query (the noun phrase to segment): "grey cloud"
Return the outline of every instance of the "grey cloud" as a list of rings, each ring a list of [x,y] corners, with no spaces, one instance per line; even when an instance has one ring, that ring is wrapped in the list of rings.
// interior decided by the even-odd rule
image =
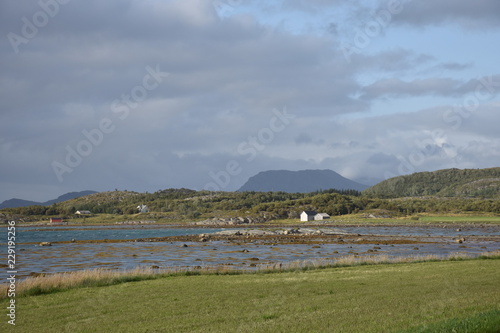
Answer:
[[[471,63],[462,63],[450,62],[448,63],[443,63],[437,66],[437,68],[439,68],[452,71],[459,71],[470,68],[473,66]]]
[[[362,98],[368,99],[379,98],[385,96],[396,97],[413,96],[432,95],[461,97],[469,93],[477,93],[479,86],[481,95],[487,95],[495,96],[499,94],[498,87],[500,80],[500,75],[493,75],[476,79],[472,79],[466,82],[454,79],[446,78],[438,78],[416,79],[408,82],[395,78],[380,80],[370,85],[363,88],[363,93]]]
[[[283,2],[282,9],[290,9],[304,11],[312,12],[316,12],[326,7],[337,6],[346,4],[344,0],[289,0]]]
[[[429,25],[440,25],[448,23],[455,23],[467,29],[485,29],[498,28],[500,25],[500,2],[493,0],[479,0],[475,1],[459,0],[437,0],[433,1],[409,1],[403,2],[404,8],[402,12],[394,17],[393,22],[401,24],[407,24],[412,26],[421,27]]]
[[[310,134],[304,133],[300,133],[295,137],[294,142],[299,145],[309,145],[307,144],[317,145],[319,146],[324,144],[325,143],[323,139],[317,139],[313,138]]]
[[[159,65],[162,70],[172,74],[153,94],[166,98],[199,95],[200,99],[209,98],[217,102],[226,95],[237,93],[236,98],[257,101],[264,107],[293,103],[299,107],[321,110],[326,104],[334,102],[345,106],[337,108],[338,112],[359,111],[367,107],[361,102],[348,97],[348,91],[357,84],[348,76],[351,69],[333,64],[318,68],[327,59],[340,56],[324,49],[326,41],[316,38],[301,38],[271,33],[255,24],[248,25],[236,20],[231,21],[207,20],[200,26],[178,19],[177,10],[160,19],[155,13],[124,17],[125,22],[117,25],[103,20],[107,28],[99,27],[99,36],[90,38],[86,35],[81,36],[70,27],[76,26],[84,32],[84,25],[77,20],[59,28],[58,39],[66,42],[56,43],[41,32],[39,36],[28,44],[22,55],[23,61],[16,57],[11,68],[5,71],[0,97],[20,109],[20,104],[11,97],[17,96],[27,111],[34,104],[62,103],[70,101],[91,101],[110,104],[116,98],[127,92],[142,79],[146,66]],[[147,30],[149,25],[157,21],[170,23],[168,27],[151,28],[144,35],[157,33],[157,41],[144,40],[142,35],[123,33],[124,25]],[[314,85],[309,89],[303,89],[305,80]],[[32,52],[33,47],[46,46],[39,52]],[[90,10],[83,10],[79,16],[91,15]],[[60,16],[74,17],[61,11]],[[113,14],[118,18],[122,17],[119,11]],[[201,105],[211,106],[204,100]],[[101,20],[100,15],[91,22]],[[273,89],[275,94],[265,94]],[[20,83],[12,87],[13,81]],[[114,32],[124,35],[114,36]],[[45,83],[50,76],[50,84]],[[278,91],[278,87],[287,87]],[[27,68],[25,62],[31,64]]]
[[[394,97],[426,95],[430,95],[434,94],[439,95],[452,95],[457,93],[457,91],[460,87],[460,81],[447,78],[418,79],[410,82],[406,82],[399,79],[394,78],[392,79],[386,79],[378,81],[364,88],[363,98],[369,99],[382,97],[383,96],[390,96]]]
[[[339,35],[338,34],[338,25],[336,23],[332,22],[330,22],[327,26],[326,30],[331,34],[335,36]]]
[[[312,140],[311,136],[305,133],[300,133],[295,139],[295,143],[300,144],[308,144],[312,142]]]
[[[357,57],[353,57],[353,61],[356,65],[365,70],[387,72],[393,72],[402,73],[410,71],[423,66],[426,66],[435,61],[435,57],[428,54],[417,53],[413,51],[405,49],[394,49],[396,50],[385,51],[374,54],[362,54]]]
[[[474,93],[479,80],[442,78],[433,73],[419,80],[405,74],[442,64],[443,69],[460,71],[468,67],[456,59],[437,59],[426,50],[383,49],[375,54],[361,54],[348,64],[332,37],[319,34],[294,34],[259,23],[252,12],[220,19],[210,1],[196,0],[157,2],[91,0],[86,2],[70,1],[29,43],[21,45],[19,54],[15,54],[6,39],[0,46],[0,152],[2,159],[0,170],[0,201],[16,196],[28,199],[46,200],[69,191],[122,189],[152,191],[167,187],[188,187],[200,189],[212,179],[209,173],[224,170],[229,160],[237,160],[243,169],[227,186],[227,190],[237,189],[249,176],[266,169],[330,168],[350,177],[380,178],[386,171],[397,172],[401,157],[408,159],[412,151],[437,146],[415,170],[467,165],[475,160],[475,167],[492,164],[497,138],[498,109],[493,100],[487,107],[483,105],[467,118],[462,118],[458,131],[442,117],[451,106],[437,107],[410,113],[363,117],[371,108],[375,99],[387,96],[452,96]],[[87,138],[82,131],[97,130],[102,119],[110,119],[114,129],[92,147],[92,152],[59,183],[50,163],[66,161],[68,147],[74,149]],[[143,83],[147,65],[170,74],[122,119],[113,109],[113,102]],[[275,109],[287,108],[295,117],[286,127],[276,131],[272,140],[249,161],[250,156],[238,152],[238,146],[268,129]],[[21,16],[29,17],[39,9],[38,2],[9,2],[0,4],[0,30],[18,32],[22,26]],[[361,11],[354,2],[319,1],[284,2],[304,13],[318,13],[329,6],[350,6]],[[358,81],[360,74],[386,78],[364,88]],[[463,165],[446,157],[445,147],[464,153]],[[447,138],[436,143],[430,132],[441,127]],[[337,31],[342,35],[342,23],[329,18],[326,22],[335,22]]]
[[[398,161],[398,159],[394,156],[379,152],[374,154],[368,158],[366,162],[370,164],[377,165],[397,165]]]
[[[488,103],[490,104],[482,105],[471,112],[463,108],[450,107],[445,111],[447,116],[448,124],[459,136],[464,136],[481,137],[482,139],[495,140],[499,139],[498,122],[498,117],[500,113],[500,104],[496,103]]]
[[[489,99],[499,95],[500,91],[500,74],[492,73],[489,75],[471,79],[462,85],[458,91],[462,94],[473,93],[477,94],[481,100],[485,100],[485,96],[489,96]]]

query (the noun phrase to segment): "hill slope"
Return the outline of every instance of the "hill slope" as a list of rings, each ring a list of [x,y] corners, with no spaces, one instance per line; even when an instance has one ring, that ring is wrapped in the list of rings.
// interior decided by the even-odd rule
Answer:
[[[430,172],[422,172],[404,176],[395,177],[382,182],[365,190],[363,193],[369,196],[376,197],[396,198],[401,197],[436,196],[449,197],[489,197],[493,198],[500,197],[500,168],[489,168],[487,169],[447,169]]]
[[[37,202],[19,199],[13,198],[15,199],[10,199],[5,201],[0,204],[0,209],[7,208],[12,208],[32,206],[34,205],[47,206],[51,205],[55,203],[63,202],[68,200],[96,193],[98,193],[94,191],[82,191],[78,192],[71,192],[60,196],[56,199],[51,200],[44,202]]]
[[[343,177],[337,173],[331,170],[306,170],[296,171],[274,170],[261,172],[251,178],[237,191],[255,191],[259,192],[280,191],[291,193],[306,193],[321,190],[333,189],[342,190],[353,190],[362,191],[368,187]]]

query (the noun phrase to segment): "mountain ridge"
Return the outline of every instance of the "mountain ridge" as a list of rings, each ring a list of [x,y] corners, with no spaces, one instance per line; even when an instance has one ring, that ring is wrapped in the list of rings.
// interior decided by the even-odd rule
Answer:
[[[332,170],[327,169],[321,170],[309,170],[290,171],[288,170],[273,170],[263,171],[249,178],[245,184],[236,191],[241,192],[251,191],[260,192],[273,192],[280,191],[290,193],[305,193],[331,189],[342,190],[352,190],[361,191],[369,187],[344,177]]]
[[[3,201],[0,205],[0,209],[9,208],[14,208],[31,206],[36,205],[45,206],[49,206],[55,203],[63,202],[72,199],[84,196],[91,194],[97,193],[96,191],[84,190],[86,191],[73,192],[69,192],[62,195],[55,199],[49,200],[45,202],[39,202],[21,199],[15,198],[10,199]]]

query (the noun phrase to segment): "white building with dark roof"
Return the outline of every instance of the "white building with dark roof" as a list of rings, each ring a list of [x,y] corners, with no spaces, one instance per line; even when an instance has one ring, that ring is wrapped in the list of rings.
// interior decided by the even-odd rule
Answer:
[[[306,222],[306,221],[310,221],[314,220],[315,216],[317,213],[314,211],[303,211],[300,215],[300,220]]]
[[[330,217],[330,215],[326,213],[319,213],[314,216],[314,220],[328,220]]]

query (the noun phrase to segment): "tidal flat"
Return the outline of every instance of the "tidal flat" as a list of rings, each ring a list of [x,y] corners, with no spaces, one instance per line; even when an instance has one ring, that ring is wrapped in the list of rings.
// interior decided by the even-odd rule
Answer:
[[[333,260],[348,256],[360,257],[367,256],[403,257],[435,255],[439,256],[462,255],[477,256],[482,253],[500,250],[500,226],[496,225],[392,226],[349,226],[323,225],[319,226],[220,228],[196,228],[157,226],[65,226],[43,227],[18,227],[18,242],[17,246],[18,278],[48,274],[100,268],[118,270],[153,267],[163,269],[178,268],[227,267],[236,269],[251,270],[298,261]],[[50,243],[50,246],[41,246],[42,242]]]

